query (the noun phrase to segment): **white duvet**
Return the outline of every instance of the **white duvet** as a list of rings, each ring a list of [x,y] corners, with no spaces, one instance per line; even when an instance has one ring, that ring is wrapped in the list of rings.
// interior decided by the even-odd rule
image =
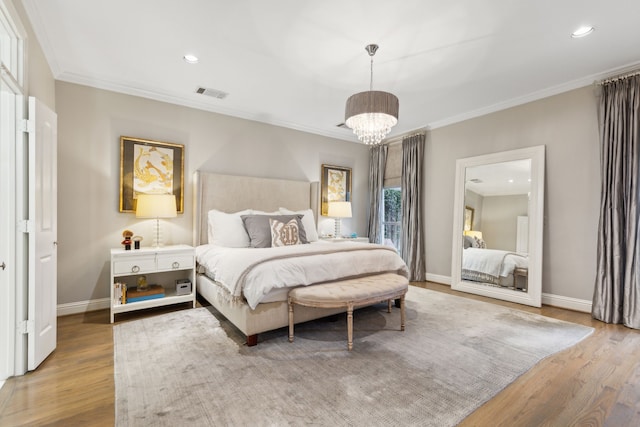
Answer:
[[[528,258],[517,253],[500,250],[473,248],[468,248],[463,250],[463,264],[462,269],[471,272],[477,272],[497,278],[500,277],[506,277],[513,272],[514,268],[528,268]]]
[[[230,248],[211,245],[204,245],[196,247],[196,256],[200,271],[204,269],[206,275],[220,284],[235,298],[244,297],[251,308],[255,309],[265,295],[274,289],[303,285],[308,285],[350,277],[387,272],[396,272],[408,278],[408,270],[405,263],[393,249],[386,246],[353,242],[335,243],[317,242],[309,244],[268,248]]]

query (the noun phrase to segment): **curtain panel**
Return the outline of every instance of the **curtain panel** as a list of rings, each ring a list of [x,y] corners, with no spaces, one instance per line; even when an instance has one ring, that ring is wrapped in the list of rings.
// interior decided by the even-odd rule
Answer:
[[[598,234],[597,268],[592,309],[593,317],[608,323],[622,323],[629,327],[640,329],[640,239],[638,225],[640,210],[638,204],[640,161],[640,142],[639,138],[640,120],[640,74],[603,84],[599,108],[601,149],[601,198]]]
[[[377,145],[370,148],[369,175],[369,210],[368,231],[369,241],[373,243],[382,243],[383,239],[381,227],[384,207],[383,194],[383,186],[388,147],[385,145]]]
[[[403,139],[402,146],[403,159],[402,166],[401,200],[402,218],[401,245],[400,254],[407,265],[410,273],[409,281],[424,281],[426,278],[424,249],[422,199],[422,174],[425,138],[425,134],[417,134]]]

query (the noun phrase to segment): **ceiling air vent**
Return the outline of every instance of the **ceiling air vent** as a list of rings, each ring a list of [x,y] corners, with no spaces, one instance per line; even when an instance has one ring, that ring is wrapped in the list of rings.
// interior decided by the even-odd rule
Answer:
[[[348,126],[347,127],[345,123],[340,123],[335,126],[341,128],[345,129],[349,129]]]
[[[196,93],[208,96],[219,99],[225,99],[228,95],[228,93],[214,89],[207,88],[201,87],[196,88]]]

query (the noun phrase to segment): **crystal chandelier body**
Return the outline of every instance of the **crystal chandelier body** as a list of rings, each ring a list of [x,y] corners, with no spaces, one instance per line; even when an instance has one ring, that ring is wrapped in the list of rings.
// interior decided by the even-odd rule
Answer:
[[[396,125],[398,120],[399,104],[398,98],[394,95],[390,93],[381,91],[373,91],[373,57],[379,46],[371,43],[365,48],[371,59],[371,69],[370,90],[352,95],[347,100],[345,111],[345,123],[357,136],[360,141],[368,145],[374,145],[379,144],[390,131],[392,127]]]

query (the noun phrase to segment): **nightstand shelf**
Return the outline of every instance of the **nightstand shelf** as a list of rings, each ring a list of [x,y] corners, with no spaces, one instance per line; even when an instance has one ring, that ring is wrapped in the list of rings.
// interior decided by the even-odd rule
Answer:
[[[195,307],[196,286],[195,281],[195,251],[192,246],[184,245],[176,245],[157,248],[144,248],[137,250],[111,249],[111,254],[110,297],[110,322],[114,322],[115,314],[156,307],[189,302]],[[137,278],[143,275],[147,277],[147,283],[161,285],[164,289],[164,297],[122,304],[117,301],[114,292],[116,283],[126,283],[128,290],[137,287]],[[187,279],[191,282],[191,292],[183,295],[176,295],[176,280]]]

